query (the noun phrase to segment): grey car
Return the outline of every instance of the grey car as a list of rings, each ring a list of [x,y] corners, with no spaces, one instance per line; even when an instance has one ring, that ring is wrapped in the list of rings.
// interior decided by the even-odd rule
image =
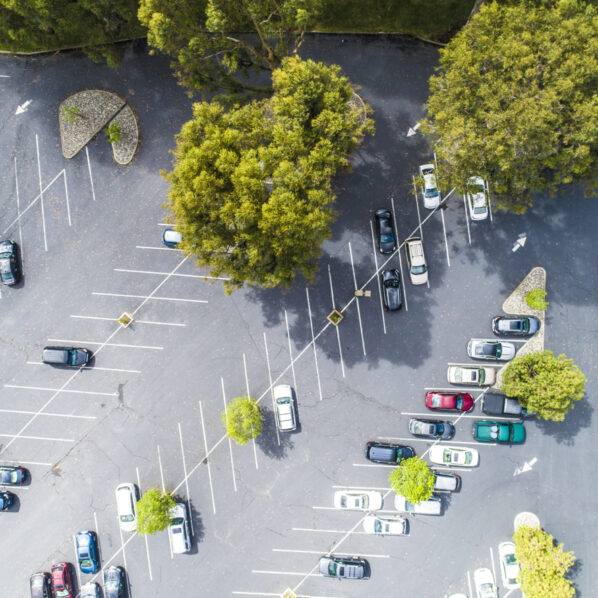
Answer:
[[[540,326],[540,322],[538,318],[531,316],[499,316],[492,319],[492,331],[498,336],[513,336],[524,337],[531,336],[539,330]]]
[[[422,419],[416,418],[410,418],[408,428],[410,433],[417,437],[433,439],[449,439],[453,437],[455,433],[455,429],[453,425],[447,421]]]
[[[0,283],[10,286],[17,284],[20,281],[21,273],[18,252],[18,247],[16,243],[11,240],[7,240],[0,242]]]
[[[475,359],[509,361],[515,356],[516,349],[514,343],[483,339],[471,339],[467,346],[467,352],[468,356]]]
[[[401,280],[399,271],[396,269],[386,269],[381,274],[382,297],[385,311],[393,311],[400,310],[402,307]]]
[[[124,588],[125,584],[124,579],[125,573],[122,567],[113,565],[106,569],[104,569],[104,592],[105,598],[123,598],[124,594]]]
[[[326,577],[330,577],[340,579],[366,579],[369,577],[368,572],[368,564],[366,560],[358,557],[340,557],[332,555],[320,557],[319,566],[319,570],[322,575]]]

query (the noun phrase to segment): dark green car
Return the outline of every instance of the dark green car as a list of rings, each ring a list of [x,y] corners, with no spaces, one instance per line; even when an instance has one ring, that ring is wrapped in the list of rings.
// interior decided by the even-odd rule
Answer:
[[[476,441],[481,442],[505,444],[521,444],[525,441],[526,435],[525,428],[522,423],[502,422],[485,420],[481,420],[474,423],[473,428],[473,436]]]

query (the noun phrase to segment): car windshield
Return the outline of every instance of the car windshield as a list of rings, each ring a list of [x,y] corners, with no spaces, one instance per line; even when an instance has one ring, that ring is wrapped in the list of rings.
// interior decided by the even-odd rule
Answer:
[[[473,211],[474,211],[475,214],[482,214],[486,212],[486,207],[484,206],[476,206]]]
[[[394,236],[391,234],[381,234],[381,242],[384,243],[390,243],[394,241]]]
[[[464,454],[464,460],[465,464],[469,464],[472,463],[472,459],[473,455],[468,451],[467,450]]]
[[[506,555],[505,556],[505,561],[507,565],[512,565],[516,564],[517,561],[516,560],[514,554],[508,554]]]
[[[88,569],[92,567],[92,563],[91,559],[87,558],[85,558],[80,560],[80,564],[81,568],[83,568]]]
[[[60,598],[69,596],[69,591],[60,585],[61,589],[57,589],[56,585],[55,587],[55,590],[56,596]]]
[[[77,361],[77,351],[73,349],[68,351],[68,364],[72,366],[76,365]]]
[[[456,399],[455,400],[455,407],[458,409],[462,409],[463,403],[463,398],[461,395],[457,395]]]
[[[427,269],[425,265],[421,265],[417,266],[412,266],[411,270],[413,274],[423,274],[425,273]]]
[[[435,188],[429,188],[425,190],[425,196],[428,197],[434,197],[439,194],[437,188],[433,187]]]
[[[478,370],[479,378],[479,383],[482,384],[484,383],[485,379],[485,372],[482,368],[481,370]]]
[[[171,525],[178,525],[178,526],[182,525],[184,521],[182,517],[176,517],[171,520]]]
[[[443,455],[443,461],[444,463],[448,463],[450,464],[452,460],[452,456],[451,451],[447,450],[444,450]]]
[[[472,194],[483,194],[485,190],[484,186],[481,184],[469,184],[469,189]]]
[[[399,281],[392,279],[393,280],[389,280],[385,281],[385,286],[393,288],[398,288],[400,285]]]
[[[498,343],[499,344],[494,345],[494,352],[496,357],[499,358],[502,356],[502,345]]]
[[[128,515],[121,515],[120,518],[121,522],[133,522],[134,520],[134,516],[130,514]]]
[[[334,562],[330,562],[328,567],[328,571],[331,576],[336,576],[337,572],[337,564]],[[342,572],[342,568],[338,568],[341,570]]]
[[[381,533],[382,531],[382,523],[378,520],[376,520],[374,526],[374,531],[377,533]]]
[[[521,330],[526,333],[529,332],[530,328],[530,323],[528,319],[525,319],[521,321]]]

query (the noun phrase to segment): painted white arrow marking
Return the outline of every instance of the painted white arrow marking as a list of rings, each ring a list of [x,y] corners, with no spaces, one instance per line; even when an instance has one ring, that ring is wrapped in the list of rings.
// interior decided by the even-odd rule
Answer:
[[[530,460],[531,461],[524,462],[523,466],[519,467],[516,468],[512,476],[516,476],[521,474],[527,472],[531,471],[533,467],[536,463],[539,460],[535,457]]]
[[[27,100],[27,101],[17,107],[15,114],[16,115],[26,112],[29,106],[32,102],[34,100]]]
[[[415,135],[417,130],[420,126],[420,122],[413,126],[415,127],[410,127],[407,134],[408,137]]]
[[[524,247],[526,242],[527,236],[526,238],[526,233],[521,233],[523,234],[520,234],[518,239],[514,244],[512,248],[512,252],[516,252],[518,249]]]

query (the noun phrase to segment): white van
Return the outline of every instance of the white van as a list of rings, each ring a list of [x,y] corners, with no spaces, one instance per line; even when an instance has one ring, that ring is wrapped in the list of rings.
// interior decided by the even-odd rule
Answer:
[[[442,515],[442,501],[440,497],[432,496],[429,500],[420,502],[419,504],[414,504],[409,502],[402,495],[395,495],[394,505],[396,510],[400,512],[405,512],[414,514],[431,515]]]
[[[293,396],[293,391],[290,385],[279,385],[273,388],[275,412],[277,426],[280,431],[292,431],[296,429],[296,419],[295,404]]]
[[[171,516],[171,523],[168,530],[173,554],[182,554],[190,551],[191,546],[190,542],[189,521],[187,509],[185,503],[177,502]]]
[[[120,526],[123,531],[133,532],[136,528],[136,520],[137,516],[136,505],[138,498],[138,494],[136,486],[132,483],[125,483],[118,485],[115,491],[117,510]]]

